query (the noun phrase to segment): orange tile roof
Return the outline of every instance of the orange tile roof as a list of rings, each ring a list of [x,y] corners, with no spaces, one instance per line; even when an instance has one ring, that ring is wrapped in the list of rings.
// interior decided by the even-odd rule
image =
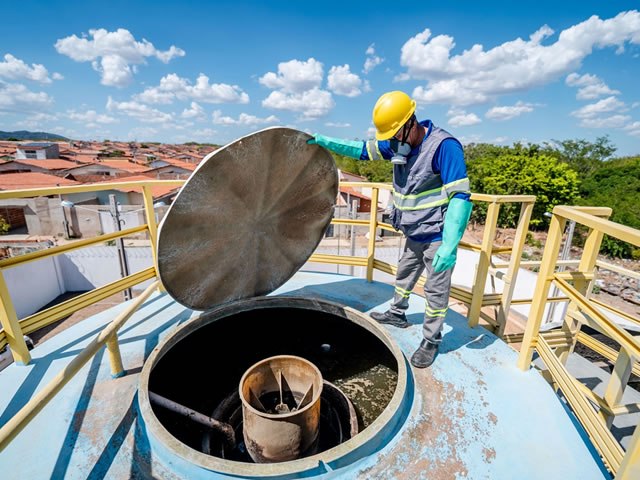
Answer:
[[[37,172],[25,172],[21,173],[13,173],[0,175],[0,190],[9,190],[33,188],[51,187],[67,185],[78,185],[78,182],[53,175]]]
[[[119,169],[124,170],[128,172],[135,173],[142,172],[149,169],[149,167],[135,163],[125,160],[104,160],[95,163],[102,165],[106,165],[110,167]]]
[[[371,200],[371,198],[354,189],[355,188],[347,187],[340,187],[340,192],[343,193],[351,195],[356,197],[359,198],[367,200]]]
[[[76,163],[71,161],[60,159],[48,159],[44,160],[28,159],[19,159],[14,162],[26,165],[37,166],[37,167],[49,170],[61,170],[78,167],[79,165]]]
[[[133,176],[122,177],[115,179],[110,179],[104,182],[95,182],[103,184],[106,183],[144,181],[154,180],[154,178],[143,175],[131,175]],[[180,188],[180,186],[160,185],[151,187],[152,195],[155,198],[160,197]],[[141,187],[131,187],[129,188],[118,188],[117,190],[124,192],[140,192],[142,191]]]

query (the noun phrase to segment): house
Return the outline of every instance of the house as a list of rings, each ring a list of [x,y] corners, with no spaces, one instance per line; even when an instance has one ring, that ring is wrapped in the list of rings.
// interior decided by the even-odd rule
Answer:
[[[16,149],[16,159],[38,159],[42,160],[47,159],[59,159],[59,147],[57,143],[49,142],[32,142],[30,143],[19,144]]]
[[[34,235],[56,235],[61,234],[64,223],[59,205],[61,200],[56,196],[23,198],[0,200],[0,213],[11,226],[11,231],[20,228],[25,228],[27,233]],[[0,175],[0,190],[8,190],[51,187],[57,186],[78,185],[75,181],[40,172],[25,172],[21,173],[9,173]]]
[[[55,175],[64,176],[63,172],[71,168],[76,168],[78,164],[70,161],[59,159],[33,160],[31,159],[23,159],[6,162],[0,165],[0,175],[2,174],[28,172],[50,173]]]

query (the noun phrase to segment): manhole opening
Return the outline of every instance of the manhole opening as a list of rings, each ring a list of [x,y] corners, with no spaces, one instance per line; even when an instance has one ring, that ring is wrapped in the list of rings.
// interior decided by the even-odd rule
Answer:
[[[301,457],[315,454],[333,447],[349,439],[357,432],[362,432],[379,416],[391,400],[398,382],[397,360],[382,341],[366,329],[348,319],[326,311],[283,307],[269,307],[243,311],[214,320],[206,313],[199,319],[204,323],[170,348],[155,365],[149,376],[149,391],[231,426],[235,432],[236,444],[233,449],[220,433],[188,419],[183,414],[152,404],[155,416],[173,436],[191,448],[215,457],[245,462],[253,462],[243,442],[242,406],[238,392],[241,377],[251,366],[264,359],[280,355],[291,355],[303,358],[315,365],[321,373],[323,381],[318,442],[313,451],[302,452]]]

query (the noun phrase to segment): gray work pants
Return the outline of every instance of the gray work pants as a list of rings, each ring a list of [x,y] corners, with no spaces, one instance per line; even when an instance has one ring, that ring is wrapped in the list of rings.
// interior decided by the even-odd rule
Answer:
[[[424,338],[431,343],[439,343],[442,337],[441,331],[448,308],[452,269],[437,273],[433,273],[432,262],[435,253],[442,242],[420,243],[407,238],[405,242],[404,250],[398,264],[398,269],[396,277],[394,298],[389,310],[396,314],[403,314],[408,307],[410,294],[422,273],[426,270],[426,280],[424,291],[426,301],[423,328]]]

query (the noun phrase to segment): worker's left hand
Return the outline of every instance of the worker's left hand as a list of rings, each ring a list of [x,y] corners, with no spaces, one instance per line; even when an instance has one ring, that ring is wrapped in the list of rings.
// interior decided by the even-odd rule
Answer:
[[[471,214],[472,206],[471,202],[464,199],[454,197],[450,200],[446,214],[445,214],[442,243],[435,253],[432,263],[433,269],[435,273],[442,272],[455,267],[458,245],[463,235]]]
[[[450,251],[447,245],[443,243],[438,249],[435,254],[432,263],[433,269],[435,273],[441,272],[453,268],[456,262],[457,253],[457,249]]]

